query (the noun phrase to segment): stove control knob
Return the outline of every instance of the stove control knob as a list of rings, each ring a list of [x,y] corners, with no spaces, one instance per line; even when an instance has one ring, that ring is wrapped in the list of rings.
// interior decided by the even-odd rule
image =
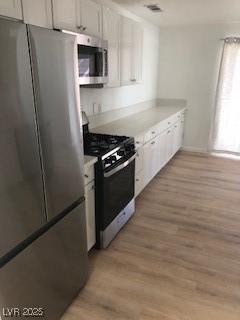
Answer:
[[[116,156],[111,156],[110,159],[111,163],[113,163],[117,160]]]
[[[112,162],[110,157],[105,160],[105,164],[111,164]]]
[[[120,150],[116,153],[120,156],[124,156],[125,152],[126,151],[122,149]]]

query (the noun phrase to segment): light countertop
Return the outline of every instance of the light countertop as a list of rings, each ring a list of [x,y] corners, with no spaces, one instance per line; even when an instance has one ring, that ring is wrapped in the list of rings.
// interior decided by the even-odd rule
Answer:
[[[96,157],[88,156],[85,155],[84,158],[84,167],[86,168],[93,165],[97,162],[97,158]]]
[[[182,107],[164,107],[154,107],[146,110],[120,119],[98,127],[93,128],[91,131],[95,133],[110,134],[119,135],[123,135],[135,137],[146,132],[151,128],[156,125],[160,122],[181,111],[187,108]]]

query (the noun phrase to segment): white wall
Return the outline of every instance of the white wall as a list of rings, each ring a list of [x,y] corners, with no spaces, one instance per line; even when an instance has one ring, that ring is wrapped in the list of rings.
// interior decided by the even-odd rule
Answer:
[[[118,108],[125,107],[134,104],[149,100],[157,99],[158,68],[159,42],[159,29],[156,27],[149,24],[144,24],[143,55],[143,80],[141,84],[137,85],[126,86],[115,88],[92,89],[80,88],[81,104],[83,108],[89,115],[93,113],[93,103],[101,103],[103,112]]]
[[[231,24],[203,25],[192,26],[161,28],[160,33],[159,72],[158,98],[187,99],[187,104],[188,110],[185,132],[184,147],[192,149],[205,151],[207,149],[209,133],[214,107],[215,96],[218,73],[223,43],[220,39],[229,36],[240,36],[240,24]]]

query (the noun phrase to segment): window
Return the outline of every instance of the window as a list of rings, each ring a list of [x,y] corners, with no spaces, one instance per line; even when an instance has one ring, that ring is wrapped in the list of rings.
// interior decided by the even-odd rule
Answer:
[[[227,38],[225,40],[221,65],[218,86],[216,102],[216,108],[213,128],[212,137],[212,150],[216,152],[231,153],[240,155],[240,38]]]

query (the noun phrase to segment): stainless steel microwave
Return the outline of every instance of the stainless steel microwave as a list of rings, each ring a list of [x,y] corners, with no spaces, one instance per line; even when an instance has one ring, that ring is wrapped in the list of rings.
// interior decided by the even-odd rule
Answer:
[[[79,85],[102,85],[108,83],[108,43],[107,41],[85,35],[81,34],[77,34],[78,52],[79,77]]]

